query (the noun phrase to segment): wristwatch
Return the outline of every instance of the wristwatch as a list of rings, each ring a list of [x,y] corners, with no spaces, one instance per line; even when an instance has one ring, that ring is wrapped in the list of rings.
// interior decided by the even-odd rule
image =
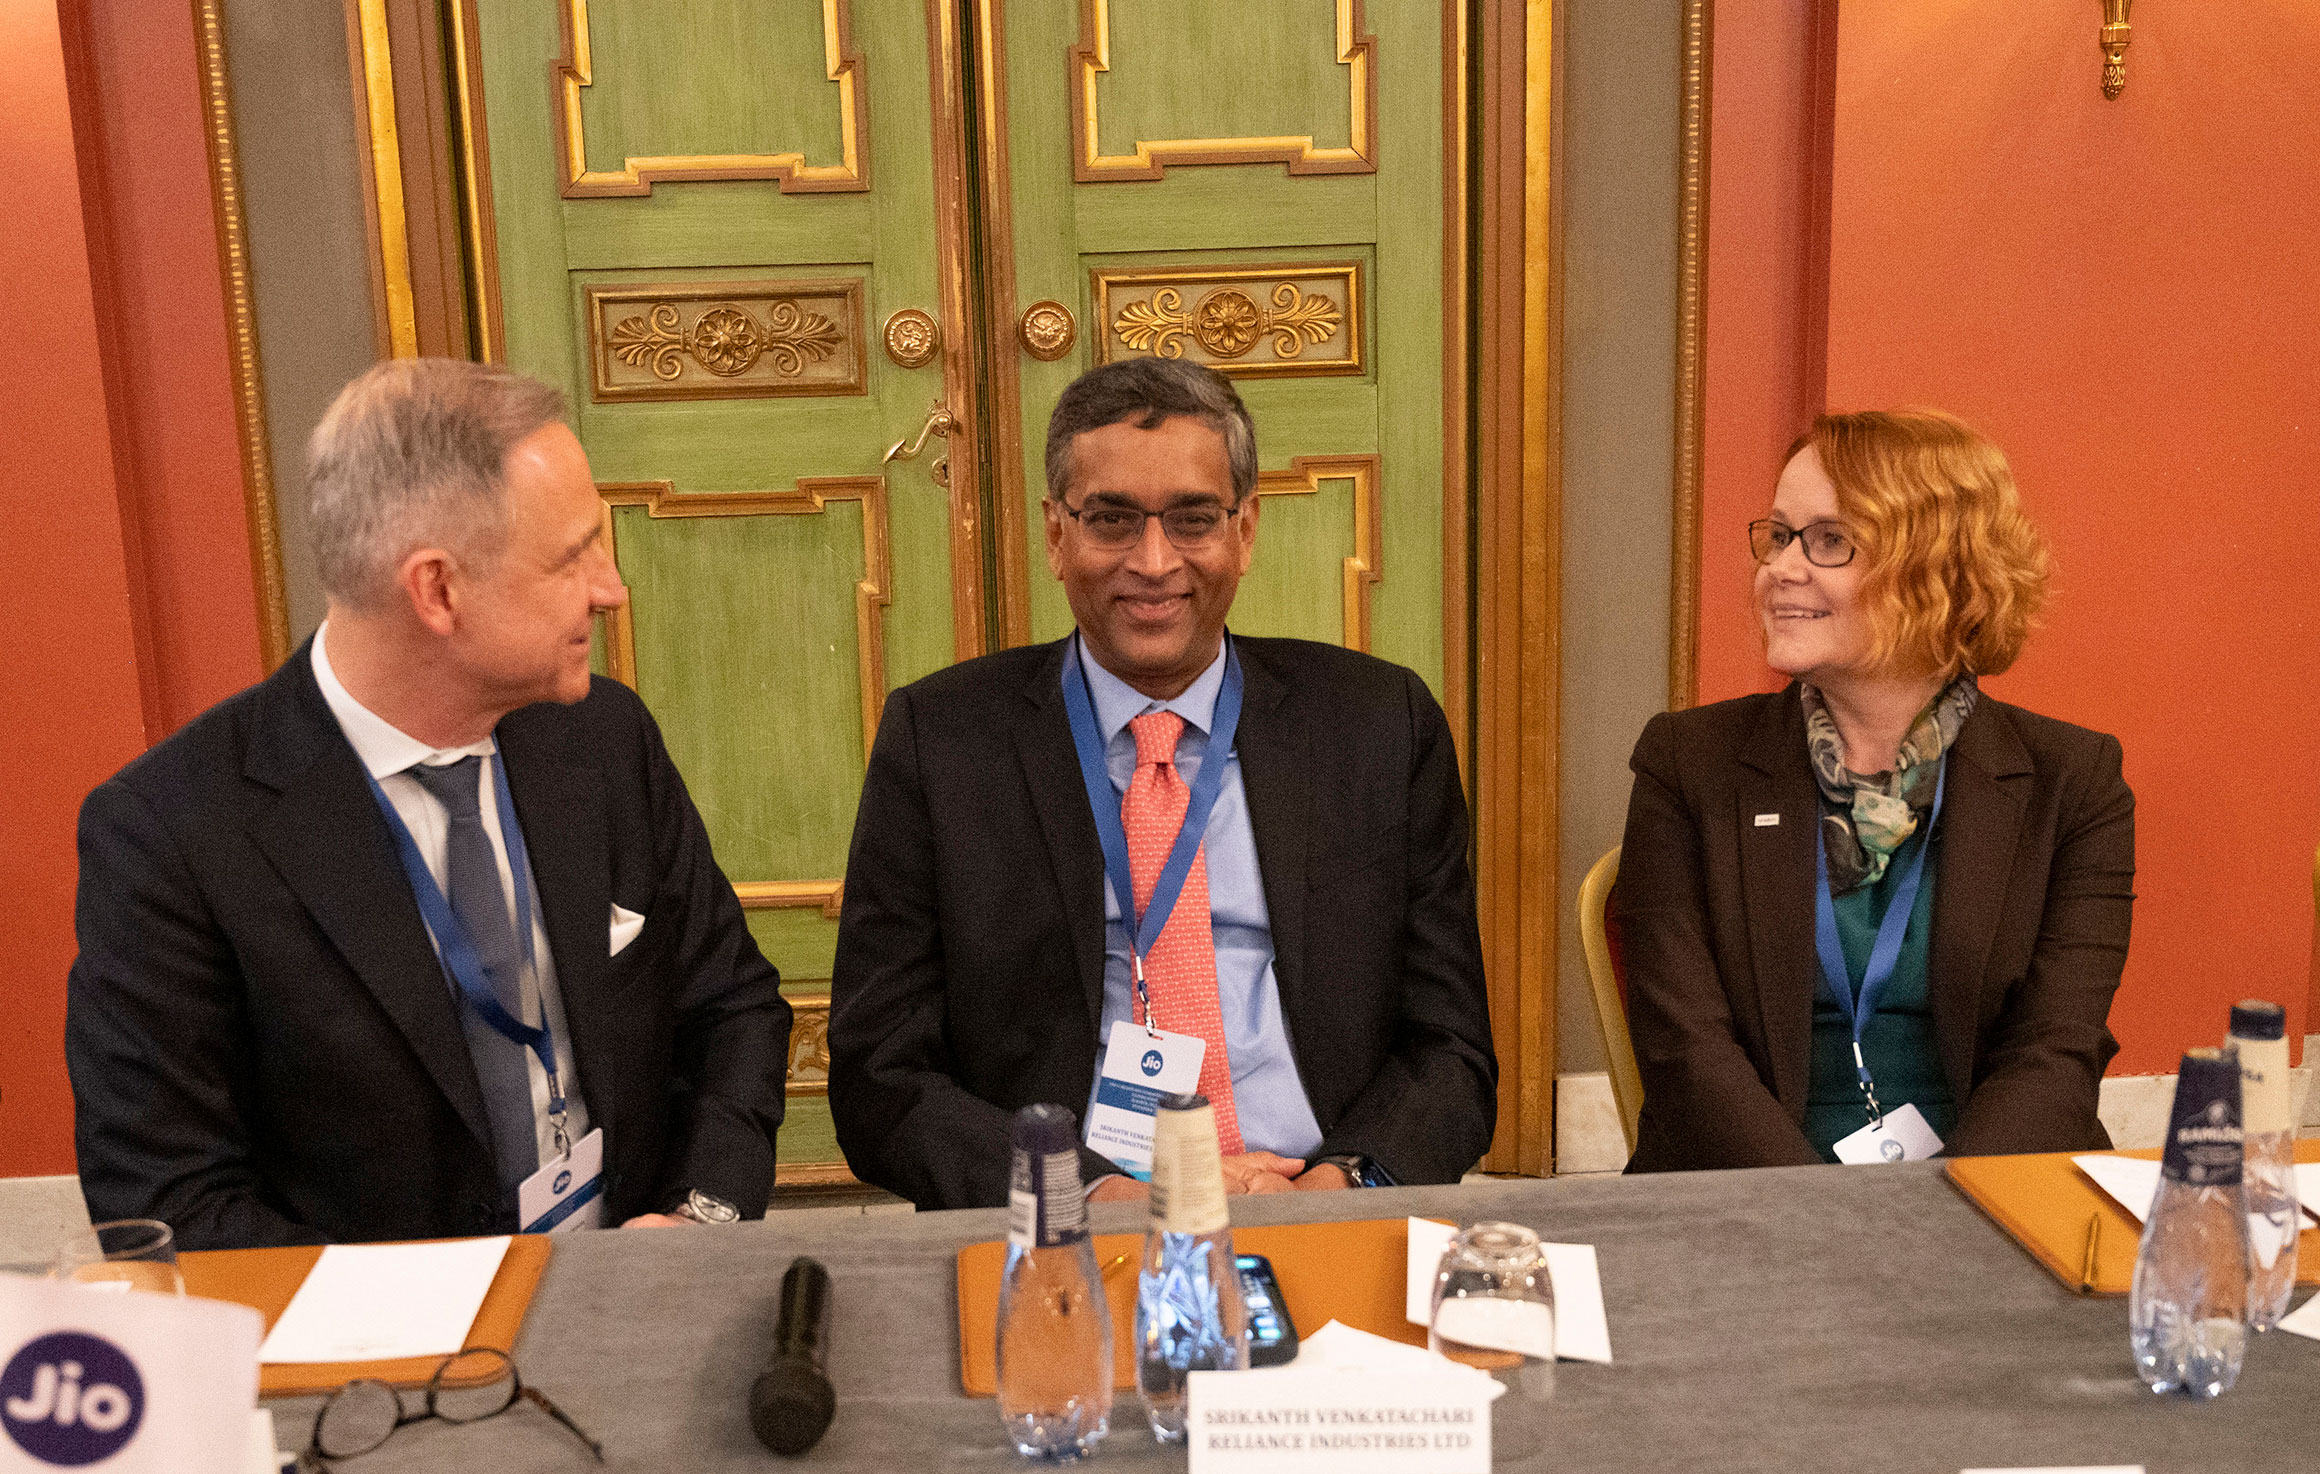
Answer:
[[[1373,1159],[1361,1154],[1348,1153],[1316,1158],[1308,1167],[1326,1164],[1337,1166],[1345,1173],[1353,1187],[1360,1188],[1392,1186],[1394,1181]]]
[[[722,1225],[735,1223],[741,1218],[738,1208],[732,1203],[694,1188],[684,1200],[670,1211],[674,1215],[707,1225]]]

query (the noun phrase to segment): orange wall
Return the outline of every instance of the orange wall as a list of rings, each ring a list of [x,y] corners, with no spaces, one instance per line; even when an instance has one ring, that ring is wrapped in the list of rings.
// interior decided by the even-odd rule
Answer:
[[[0,231],[0,322],[38,325],[40,362],[8,384],[0,475],[22,593],[10,610],[10,658],[0,703],[13,719],[9,799],[0,808],[0,944],[0,1175],[72,1171],[71,1107],[61,1048],[65,974],[73,956],[74,822],[83,796],[146,745],[260,674],[257,621],[234,419],[226,320],[208,177],[191,7],[180,0],[32,0],[0,5],[0,136],[10,141],[6,228]]]
[[[2095,6],[1846,6],[1839,31],[1827,195],[1826,395],[1839,408],[1929,402],[1964,414],[2000,442],[2056,552],[2055,598],[2045,627],[1992,693],[2120,736],[2139,801],[2137,932],[2112,1024],[2123,1045],[2113,1073],[2171,1071],[2183,1047],[2219,1037],[2231,999],[2258,994],[2289,1004],[2292,1034],[2304,1032],[2312,932],[2311,857],[2320,835],[2320,775],[2309,755],[2320,720],[2320,527],[2312,468],[2320,445],[2320,208],[2320,126],[2303,72],[2320,48],[2320,11],[2301,0],[2257,0],[2235,7],[2152,7],[2137,15],[2123,98],[2100,97]],[[1737,526],[1768,498],[1767,464],[1731,455],[1705,503],[1702,699],[1768,686],[1743,600]],[[1797,387],[1804,373],[1749,360],[1712,313],[1708,371],[1751,389],[1766,416],[1750,452],[1792,433],[1767,385]],[[1768,6],[1719,5],[1715,168],[1727,164],[1724,52],[1737,33],[1779,32]],[[1754,287],[1712,275],[1767,314],[1798,309],[1777,286]],[[1810,260],[1810,209],[1804,235],[1757,254]],[[1712,218],[1711,252],[1733,245]],[[1791,144],[1810,179],[1809,144]]]

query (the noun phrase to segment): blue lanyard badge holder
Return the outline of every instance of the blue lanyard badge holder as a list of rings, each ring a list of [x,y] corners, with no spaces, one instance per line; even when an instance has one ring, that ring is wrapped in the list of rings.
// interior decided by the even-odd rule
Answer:
[[[365,778],[394,839],[423,920],[435,939],[440,959],[465,1002],[496,1034],[530,1050],[542,1065],[548,1083],[550,1121],[559,1155],[570,1154],[567,1101],[562,1089],[553,1042],[543,1009],[542,1024],[535,1028],[510,1014],[495,995],[475,948],[420,853],[414,838],[380,784],[365,768]],[[496,754],[487,762],[494,779],[496,805],[513,881],[517,930],[527,974],[536,970],[527,851],[502,764]]]
[[[1824,831],[1816,821],[1816,948],[1824,979],[1850,1029],[1857,1078],[1873,1131],[1883,1131],[1885,1114],[1878,1101],[1873,1076],[1865,1061],[1862,1040],[1882,994],[1895,971],[1905,935],[1923,879],[1924,862],[1932,845],[1933,827],[1942,812],[1946,783],[1946,753],[1937,772],[1936,795],[1925,825],[1924,837],[1908,864],[1880,922],[1857,997],[1852,987],[1837,925],[1828,869]]]

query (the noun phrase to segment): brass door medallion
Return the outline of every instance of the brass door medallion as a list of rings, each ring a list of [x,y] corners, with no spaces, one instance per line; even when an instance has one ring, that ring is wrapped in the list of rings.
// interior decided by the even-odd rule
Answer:
[[[1076,340],[1076,323],[1071,313],[1059,302],[1044,300],[1033,304],[1024,311],[1019,322],[1019,333],[1025,350],[1034,358],[1044,361],[1055,361],[1069,353]]]
[[[907,369],[921,368],[935,359],[940,346],[940,332],[936,321],[928,314],[913,307],[898,311],[889,317],[883,331],[884,346],[889,358],[898,366]]]

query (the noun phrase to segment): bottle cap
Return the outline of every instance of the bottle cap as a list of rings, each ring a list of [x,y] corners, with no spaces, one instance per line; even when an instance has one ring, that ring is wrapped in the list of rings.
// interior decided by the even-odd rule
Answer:
[[[1075,1114],[1065,1106],[1049,1103],[1038,1103],[1021,1108],[1014,1116],[1011,1141],[1015,1148],[1040,1156],[1061,1152],[1076,1152],[1078,1144],[1077,1121]]]
[[[2162,1164],[2163,1177],[2194,1186],[2232,1186],[2242,1181],[2244,1141],[2241,1112],[2241,1072],[2236,1052],[2214,1048],[2188,1050],[2181,1059]]]
[[[2286,1022],[2284,1009],[2278,1004],[2262,1000],[2242,1000],[2232,1005],[2229,1032],[2232,1037],[2256,1041],[2272,1041],[2285,1039]]]

